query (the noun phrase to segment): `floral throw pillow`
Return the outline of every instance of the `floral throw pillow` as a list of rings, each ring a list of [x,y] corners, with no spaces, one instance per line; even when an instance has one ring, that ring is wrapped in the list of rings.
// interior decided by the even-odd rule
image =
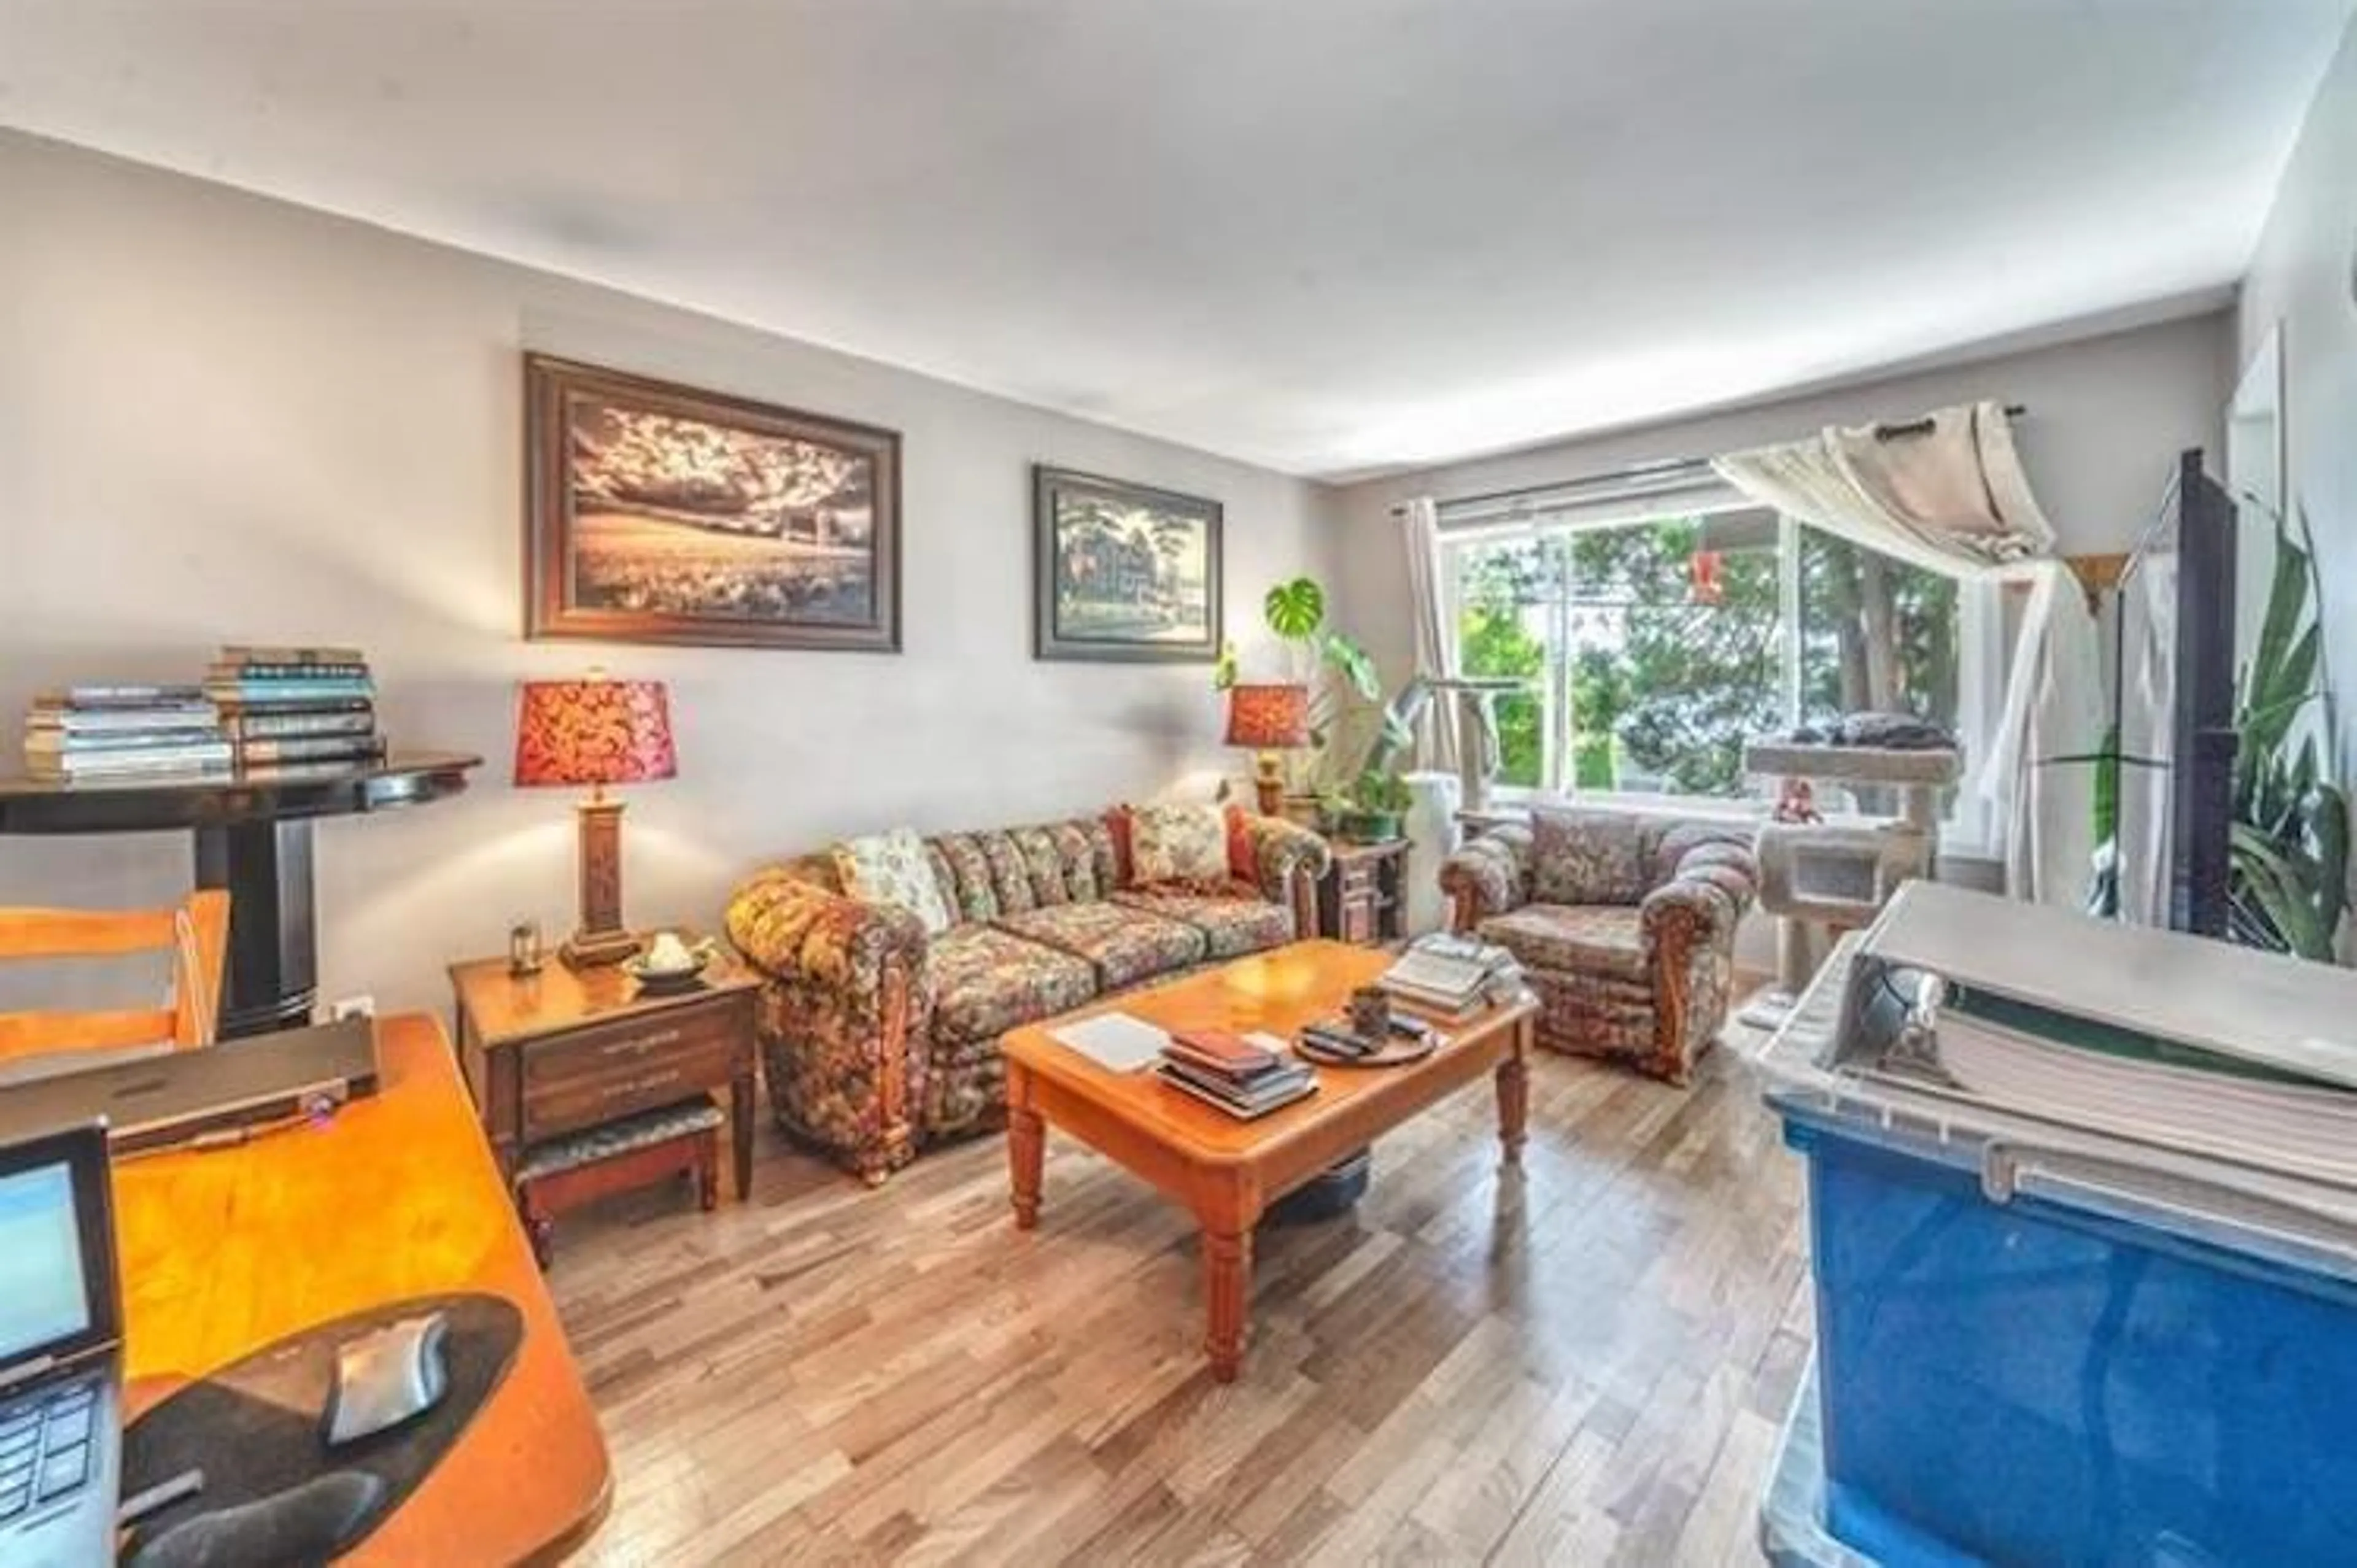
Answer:
[[[1637,817],[1628,812],[1536,807],[1533,811],[1533,897],[1535,902],[1563,905],[1634,905],[1641,902],[1647,891]]]
[[[1194,887],[1224,886],[1229,879],[1228,832],[1224,814],[1219,806],[1153,805],[1131,810],[1130,835],[1133,880],[1139,886],[1177,885]]]
[[[922,840],[910,829],[901,828],[886,832],[842,841],[833,846],[832,856],[839,881],[847,896],[866,903],[897,905],[916,914],[929,934],[948,930],[954,921],[950,907],[928,858]]]

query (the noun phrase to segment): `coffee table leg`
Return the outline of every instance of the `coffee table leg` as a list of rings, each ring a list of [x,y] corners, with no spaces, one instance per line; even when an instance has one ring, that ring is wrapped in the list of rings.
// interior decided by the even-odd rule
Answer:
[[[1527,1019],[1517,1024],[1510,1052],[1497,1068],[1495,1075],[1499,1111],[1500,1133],[1505,1164],[1519,1164],[1526,1135],[1529,1094],[1527,1056],[1532,1028]]]
[[[1010,1060],[1006,1065],[1008,1109],[1007,1134],[1013,1205],[1018,1230],[1035,1230],[1039,1213],[1044,1158],[1044,1122],[1032,1102],[1029,1072]]]
[[[1207,1226],[1200,1234],[1209,1324],[1205,1346],[1214,1380],[1223,1383],[1235,1381],[1242,1369],[1252,1269],[1253,1232],[1249,1226],[1240,1230],[1216,1230]]]

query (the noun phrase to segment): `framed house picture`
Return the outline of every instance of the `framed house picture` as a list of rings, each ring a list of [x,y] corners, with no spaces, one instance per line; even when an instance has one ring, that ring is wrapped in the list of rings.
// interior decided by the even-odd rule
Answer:
[[[528,638],[883,651],[899,650],[900,474],[899,433],[537,355],[525,356],[527,461],[525,617]]]
[[[1222,643],[1222,509],[1220,502],[1039,465],[1034,471],[1034,651],[1039,659],[1155,662],[1211,662]]]

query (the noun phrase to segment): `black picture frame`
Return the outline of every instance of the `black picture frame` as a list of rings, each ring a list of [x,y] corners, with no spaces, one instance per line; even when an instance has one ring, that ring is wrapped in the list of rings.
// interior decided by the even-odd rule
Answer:
[[[900,435],[897,432],[533,353],[524,356],[526,460],[524,616],[527,639],[888,652],[900,651]],[[676,499],[660,490],[616,496],[610,477],[624,463],[618,424],[647,462],[629,474],[651,488],[670,478],[659,456],[662,438],[724,446],[736,465],[767,480],[699,495],[682,480]],[[788,501],[795,478],[816,474],[830,488],[803,501]],[[597,480],[596,510],[584,505]]]
[[[1211,663],[1222,644],[1223,505],[1218,500],[1041,464],[1033,467],[1033,655],[1039,660],[1136,663]]]

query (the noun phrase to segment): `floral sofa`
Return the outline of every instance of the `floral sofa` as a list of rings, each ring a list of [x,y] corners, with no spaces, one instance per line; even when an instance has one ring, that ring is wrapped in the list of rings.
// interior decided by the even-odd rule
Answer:
[[[924,858],[950,912],[949,929],[931,934],[910,909],[846,897],[830,855],[808,855],[760,870],[734,894],[725,922],[732,944],[765,977],[758,1019],[768,1098],[781,1126],[874,1184],[909,1161],[922,1144],[1002,1123],[1005,1078],[998,1040],[1009,1029],[1179,972],[1282,944],[1314,929],[1314,887],[1329,857],[1320,837],[1277,819],[1242,816],[1254,876],[1226,886],[1125,887],[1125,863],[1108,819],[1082,819],[1026,827],[939,835],[922,842]]]
[[[1440,881],[1452,904],[1452,929],[1477,934],[1514,952],[1541,1004],[1537,1040],[1559,1051],[1623,1059],[1649,1075],[1683,1084],[1725,1023],[1731,994],[1735,929],[1755,896],[1758,875],[1749,827],[1727,821],[1607,811],[1540,809],[1530,824],[1502,825],[1460,847],[1441,867]]]

